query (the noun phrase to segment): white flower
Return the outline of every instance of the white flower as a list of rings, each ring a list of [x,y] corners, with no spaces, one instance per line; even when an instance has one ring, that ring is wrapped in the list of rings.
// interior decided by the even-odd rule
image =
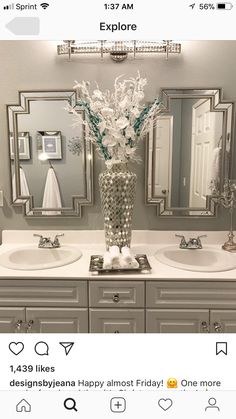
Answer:
[[[93,95],[92,97],[93,99],[97,99],[101,101],[103,100],[103,95],[101,91],[97,89],[93,91]]]
[[[124,98],[119,104],[120,109],[123,110],[127,108],[129,101],[129,100],[128,96],[125,96]]]
[[[133,148],[129,147],[126,147],[126,154],[130,156],[134,155],[136,151],[136,147],[131,147]]]
[[[144,95],[143,91],[137,91],[139,92],[135,92],[133,96],[134,101],[139,102],[140,102],[144,99]]]
[[[114,110],[111,108],[107,107],[103,107],[101,110],[101,113],[104,117],[111,116],[114,114]]]
[[[115,147],[113,146],[117,145],[117,141],[113,136],[105,135],[102,140],[103,145],[109,147]]]
[[[103,119],[102,121],[98,123],[98,126],[101,133],[103,133],[106,128],[106,123]]]
[[[116,128],[117,129],[109,127],[107,131],[108,131],[109,135],[113,136],[114,138],[119,139],[121,135],[120,130]]]
[[[75,84],[76,83],[73,87],[73,89],[76,89],[74,90],[79,89],[81,88],[81,83],[80,83],[75,80]]]
[[[121,135],[119,139],[119,144],[122,148],[126,146],[126,141],[127,141],[126,137],[125,137]]]
[[[132,115],[136,118],[140,115],[140,110],[139,109],[135,107],[136,108],[131,109],[131,111],[130,111]]]
[[[88,88],[90,85],[90,83],[88,82],[82,81],[84,82],[80,83],[76,82],[76,85],[74,87],[75,90],[77,90],[78,95],[81,97],[89,98],[89,93]]]
[[[117,128],[121,130],[126,128],[129,124],[129,120],[125,117],[120,117],[116,122],[116,124]]]
[[[94,101],[96,102],[91,103],[91,109],[95,112],[99,112],[103,106],[103,103],[99,101]]]
[[[144,87],[148,81],[144,78],[141,78],[138,72],[138,77],[125,79],[122,75],[115,79],[114,88],[112,92],[108,90],[101,91],[97,83],[94,90],[90,93],[90,83],[83,81],[75,84],[74,88],[76,89],[77,96],[81,101],[81,105],[88,104],[85,108],[86,118],[83,122],[83,120],[71,105],[70,109],[75,118],[77,126],[85,125],[86,129],[86,138],[94,142],[97,146],[98,152],[103,156],[110,166],[115,163],[124,162],[128,160],[137,160],[136,154],[136,144],[137,138],[134,126],[137,118],[139,118],[144,108],[143,102],[144,98]],[[159,109],[159,102],[156,100],[150,108],[146,117],[138,121],[136,128],[138,127],[138,137],[146,131],[150,125],[149,118],[154,118],[154,111]]]
[[[129,138],[127,139],[131,138],[133,141],[135,138],[135,132],[133,128],[134,127],[128,126],[125,131],[126,138]]]

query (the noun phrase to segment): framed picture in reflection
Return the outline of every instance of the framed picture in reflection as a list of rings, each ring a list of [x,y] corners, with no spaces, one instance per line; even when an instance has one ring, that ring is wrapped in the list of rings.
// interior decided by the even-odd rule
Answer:
[[[18,147],[19,159],[22,160],[28,160],[31,158],[30,153],[30,149],[29,132],[19,132],[18,135]],[[14,160],[14,140],[13,133],[10,133],[10,155],[12,160]]]
[[[40,145],[39,149],[40,153],[47,157],[47,159],[62,159],[61,135],[61,131],[38,131],[37,135],[41,138]]]

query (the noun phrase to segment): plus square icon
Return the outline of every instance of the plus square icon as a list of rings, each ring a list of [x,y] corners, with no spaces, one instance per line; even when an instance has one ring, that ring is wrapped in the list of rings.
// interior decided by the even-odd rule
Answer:
[[[121,413],[125,412],[126,408],[126,400],[124,398],[118,397],[114,397],[116,398],[112,398],[110,402],[110,408],[112,412],[117,413]]]

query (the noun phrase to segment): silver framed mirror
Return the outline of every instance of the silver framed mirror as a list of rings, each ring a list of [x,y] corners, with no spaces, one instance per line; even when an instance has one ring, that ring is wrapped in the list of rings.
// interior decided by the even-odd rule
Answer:
[[[85,127],[75,127],[72,112],[67,109],[69,104],[81,114],[81,118],[85,119],[85,112],[76,104],[76,95],[74,91],[66,90],[54,90],[52,91],[25,91],[19,92],[19,105],[7,105],[9,144],[9,151],[11,171],[12,197],[12,206],[23,206],[23,216],[28,217],[82,217],[82,207],[93,203],[93,148],[91,142],[86,141]],[[22,159],[23,145],[22,133],[27,133],[27,138],[30,145],[30,152],[27,159]]]
[[[222,89],[195,89],[162,89],[160,93],[160,101],[162,105],[162,110],[148,132],[146,144],[145,189],[145,200],[147,205],[156,205],[158,216],[181,217],[215,217],[217,206],[212,194],[222,192],[224,180],[230,178],[233,138],[234,102],[223,100]]]

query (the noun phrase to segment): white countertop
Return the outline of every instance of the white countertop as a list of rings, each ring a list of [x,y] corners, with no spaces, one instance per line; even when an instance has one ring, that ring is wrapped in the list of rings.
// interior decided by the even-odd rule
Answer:
[[[56,268],[40,270],[16,270],[10,269],[0,266],[0,279],[63,279],[72,280],[83,279],[102,280],[106,279],[125,280],[159,280],[220,281],[236,281],[236,269],[220,272],[197,272],[178,269],[165,265],[157,261],[154,255],[158,249],[175,244],[178,248],[179,239],[174,236],[175,233],[180,234],[184,234],[186,238],[195,237],[201,234],[207,234],[207,238],[202,239],[203,246],[208,245],[215,248],[221,249],[221,245],[226,241],[227,232],[191,232],[147,231],[133,231],[131,249],[133,254],[145,253],[147,256],[152,269],[151,273],[145,274],[144,273],[95,275],[89,272],[89,268],[90,256],[94,254],[103,254],[105,250],[104,237],[104,231],[78,231],[63,231],[64,237],[60,238],[61,245],[69,245],[79,249],[82,253],[82,257],[78,260],[70,264]],[[18,248],[33,245],[37,246],[38,242],[38,238],[33,237],[33,233],[37,233],[53,237],[58,231],[29,230],[25,231],[13,230],[3,231],[3,243],[0,247],[0,254],[14,248]]]

